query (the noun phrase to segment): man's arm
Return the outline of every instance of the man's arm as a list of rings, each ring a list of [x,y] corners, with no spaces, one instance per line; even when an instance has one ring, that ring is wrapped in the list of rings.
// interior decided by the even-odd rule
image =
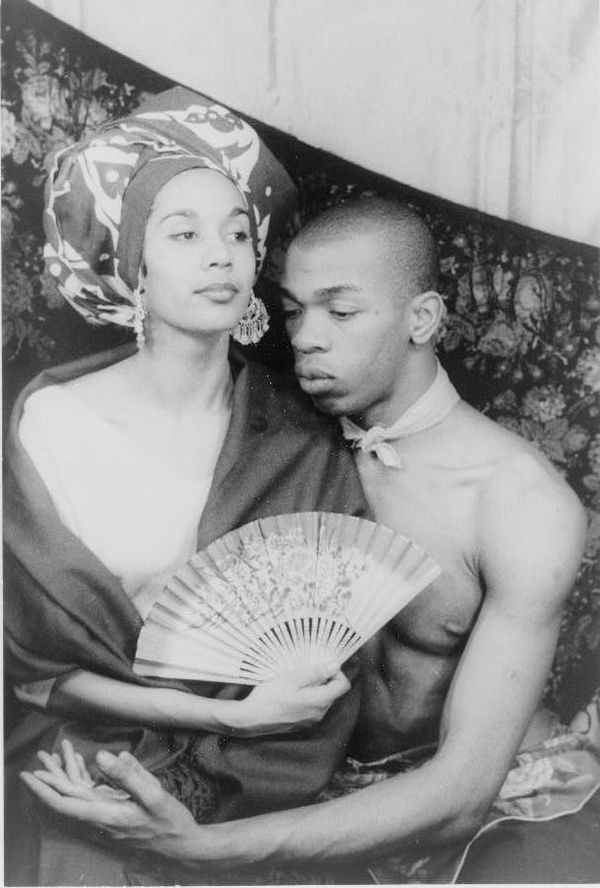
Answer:
[[[543,691],[555,649],[563,603],[574,580],[580,561],[585,531],[585,514],[574,494],[552,470],[525,453],[483,486],[477,515],[479,567],[485,594],[478,618],[460,662],[445,703],[439,750],[429,763],[416,770],[323,805],[212,828],[215,844],[237,849],[241,862],[263,856],[268,862],[331,860],[402,851],[402,846],[418,837],[424,844],[469,836],[478,828],[504,780]]]
[[[484,486],[477,516],[479,565],[485,597],[446,700],[439,752],[421,768],[324,804],[208,827],[190,825],[168,832],[159,816],[165,801],[159,786],[147,782],[127,759],[109,761],[103,770],[141,800],[145,813],[143,838],[127,825],[124,811],[97,809],[94,817],[81,801],[69,809],[70,799],[53,800],[55,808],[101,824],[115,837],[140,847],[149,847],[149,832],[153,849],[193,866],[236,866],[254,863],[330,862],[397,853],[418,838],[423,845],[469,836],[477,829],[503,781],[541,695],[554,652],[563,601],[575,577],[581,553],[584,530],[583,510],[565,484],[527,455]],[[155,817],[156,831],[150,825]]]

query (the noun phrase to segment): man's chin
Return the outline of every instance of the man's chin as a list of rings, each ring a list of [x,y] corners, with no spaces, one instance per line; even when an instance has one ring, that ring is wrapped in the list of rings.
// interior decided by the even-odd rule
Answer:
[[[310,395],[314,405],[321,412],[335,417],[339,417],[345,415],[343,403],[340,398],[339,398],[334,395]]]
[[[310,398],[317,409],[321,412],[334,416],[343,416],[345,412],[345,399],[343,393],[336,391],[332,384],[332,380],[319,378],[304,378],[299,376],[298,381],[304,393]]]

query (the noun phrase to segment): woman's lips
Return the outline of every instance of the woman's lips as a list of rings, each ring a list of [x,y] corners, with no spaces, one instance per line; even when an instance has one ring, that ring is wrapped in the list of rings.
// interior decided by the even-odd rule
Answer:
[[[240,290],[236,285],[229,282],[216,282],[194,290],[194,294],[203,296],[217,302],[226,302],[231,300]]]

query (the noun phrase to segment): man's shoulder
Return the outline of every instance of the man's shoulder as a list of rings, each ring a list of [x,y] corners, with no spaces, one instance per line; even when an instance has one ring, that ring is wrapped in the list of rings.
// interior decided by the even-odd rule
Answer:
[[[478,466],[477,519],[481,545],[488,538],[504,533],[511,538],[522,534],[523,528],[529,528],[528,538],[533,540],[545,532],[557,535],[556,545],[567,549],[578,549],[585,530],[585,511],[577,495],[558,470],[536,445],[497,423],[465,404],[461,404],[454,428],[455,435],[465,440],[472,465]]]
[[[492,479],[505,472],[510,476],[523,480],[530,478],[538,482],[555,485],[559,488],[570,489],[556,468],[535,444],[505,426],[500,424],[464,402],[460,403],[454,430],[455,435],[461,437],[471,452],[473,459],[479,458],[488,462],[490,470],[488,478]]]

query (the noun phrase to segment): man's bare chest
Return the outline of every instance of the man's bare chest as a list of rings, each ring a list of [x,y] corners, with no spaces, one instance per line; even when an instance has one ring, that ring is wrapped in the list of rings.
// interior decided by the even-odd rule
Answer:
[[[440,654],[450,650],[469,633],[480,604],[482,592],[477,560],[477,524],[476,487],[463,475],[434,470],[430,472],[389,469],[369,457],[357,462],[365,493],[376,521],[392,528],[421,546],[438,562],[443,572],[439,579],[413,600],[389,625],[400,644]]]

